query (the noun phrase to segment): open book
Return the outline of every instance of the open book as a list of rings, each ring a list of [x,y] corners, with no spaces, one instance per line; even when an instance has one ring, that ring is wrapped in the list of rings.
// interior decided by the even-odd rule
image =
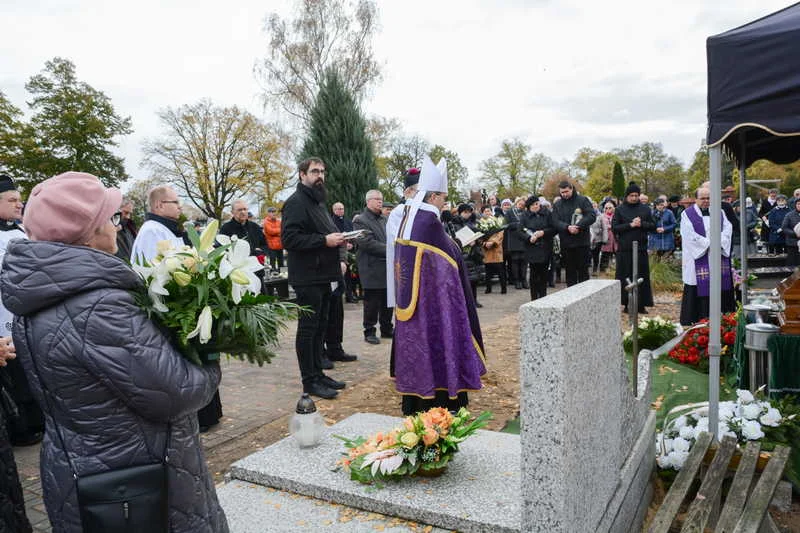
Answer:
[[[467,246],[471,244],[476,240],[485,235],[479,232],[473,232],[469,227],[465,226],[458,230],[455,235],[456,239],[460,242],[462,246]]]

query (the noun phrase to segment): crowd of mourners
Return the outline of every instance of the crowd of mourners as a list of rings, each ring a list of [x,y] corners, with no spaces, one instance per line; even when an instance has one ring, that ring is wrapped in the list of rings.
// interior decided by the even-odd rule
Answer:
[[[228,526],[204,460],[199,434],[218,423],[223,412],[218,390],[222,372],[216,362],[197,367],[179,354],[166,333],[152,322],[131,294],[141,281],[129,265],[155,258],[161,240],[185,244],[180,198],[171,186],[155,186],[148,194],[145,222],[139,226],[133,221],[134,203],[90,174],[69,171],[34,186],[23,212],[22,197],[12,177],[0,175],[0,463],[0,531],[31,532],[11,447],[42,443],[41,466],[44,503],[54,532],[123,530],[111,525],[138,519],[137,531],[226,532]],[[396,206],[384,201],[380,190],[370,190],[352,218],[337,200],[329,212],[323,160],[311,157],[298,165],[298,185],[281,209],[268,206],[264,220],[255,219],[244,200],[234,201],[220,233],[248,240],[251,252],[266,265],[261,275],[265,289],[282,282],[292,286],[297,302],[311,311],[299,315],[295,346],[303,392],[332,401],[347,384],[324,373],[338,363],[358,360],[343,349],[344,302],[363,302],[363,340],[370,344],[391,343],[390,373],[400,396],[403,415],[437,406],[453,411],[468,404],[468,392],[479,390],[486,360],[477,312],[479,285],[485,293],[529,290],[532,301],[542,297],[559,282],[571,287],[613,268],[619,281],[632,279],[634,262],[643,281],[637,290],[638,313],[654,305],[649,279],[651,258],[681,257],[683,288],[681,323],[692,324],[708,313],[710,221],[708,184],[701,185],[692,198],[658,196],[651,203],[636,183],[630,182],[622,198],[594,201],[578,192],[572,182],[563,180],[553,201],[534,195],[502,199],[489,194],[479,203],[448,204],[446,161],[407,171],[402,201]],[[766,255],[786,254],[787,266],[800,266],[800,188],[789,199],[772,189],[757,208],[748,197],[744,205],[722,198],[722,311],[734,305],[731,258],[764,244]],[[90,496],[108,483],[124,487],[126,476],[146,476],[157,511],[153,516],[129,515],[128,500],[98,503]],[[621,284],[622,305],[627,313],[629,291]],[[739,237],[744,224],[746,243]]]

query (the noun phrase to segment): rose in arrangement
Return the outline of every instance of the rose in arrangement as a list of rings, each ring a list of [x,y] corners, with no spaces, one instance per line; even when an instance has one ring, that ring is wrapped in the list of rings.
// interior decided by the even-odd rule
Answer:
[[[762,387],[755,397],[749,390],[737,390],[737,401],[719,402],[717,437],[721,439],[727,435],[734,437],[740,444],[752,440],[760,440],[762,449],[768,451],[780,444],[791,445],[800,432],[800,427],[795,420],[797,412],[786,416],[781,412],[798,411],[797,405],[792,406],[791,399],[782,401],[776,405],[762,398]],[[663,432],[656,433],[656,445],[657,463],[661,469],[669,469],[680,470],[684,464],[692,447],[700,433],[709,431],[708,402],[677,407],[669,413],[691,410],[666,423]]]
[[[144,288],[136,293],[137,302],[162,327],[169,331],[182,354],[193,363],[200,364],[212,354],[221,353],[262,365],[274,356],[272,349],[278,345],[278,335],[302,308],[292,303],[279,301],[273,297],[261,295],[261,282],[255,273],[263,268],[255,257],[250,256],[250,245],[245,241],[217,234],[219,223],[214,219],[200,236],[189,223],[185,226],[193,246],[176,247],[170,240],[158,242],[158,254],[151,263],[133,265],[134,270],[143,278]]]
[[[638,323],[638,345],[639,349],[648,349],[652,350],[661,346],[678,335],[680,327],[672,322],[660,316],[641,318]],[[629,352],[632,348],[632,330],[628,330],[623,336],[623,346],[625,350]]]
[[[699,327],[694,328],[687,332],[682,341],[669,352],[668,356],[679,363],[691,365],[706,369],[708,365],[708,348],[709,338],[708,319],[701,319]],[[720,335],[722,346],[721,355],[728,355],[736,342],[737,312],[724,314],[721,318]]]
[[[485,412],[473,419],[466,409],[462,408],[454,415],[446,409],[437,407],[404,419],[401,427],[395,428],[386,433],[380,432],[366,438],[360,436],[354,439],[339,436],[335,436],[343,441],[348,451],[343,458],[337,462],[337,466],[349,470],[351,479],[367,484],[414,475],[420,470],[428,471],[441,469],[447,465],[457,451],[460,443],[484,426],[491,417],[491,413]]]

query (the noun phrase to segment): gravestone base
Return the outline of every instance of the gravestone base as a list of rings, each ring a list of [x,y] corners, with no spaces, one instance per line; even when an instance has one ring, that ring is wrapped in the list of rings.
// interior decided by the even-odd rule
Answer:
[[[518,435],[486,431],[479,431],[460,445],[460,449],[442,476],[434,478],[417,477],[386,482],[381,489],[351,481],[347,472],[331,470],[346,448],[333,434],[353,438],[359,435],[366,436],[402,425],[402,419],[380,415],[359,413],[328,428],[328,434],[319,446],[309,449],[299,449],[292,438],[286,438],[233,464],[228,475],[231,479],[290,492],[341,505],[461,532],[519,532],[521,520],[520,480],[520,440]],[[242,498],[227,493],[248,494],[252,486],[230,484],[219,488],[220,498],[227,513],[235,516],[236,523],[264,523],[272,513],[274,503],[258,504],[263,492],[257,491],[250,505],[241,506]]]

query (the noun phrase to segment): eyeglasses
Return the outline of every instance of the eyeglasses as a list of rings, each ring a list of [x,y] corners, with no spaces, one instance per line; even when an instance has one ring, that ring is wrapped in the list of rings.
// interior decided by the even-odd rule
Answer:
[[[318,175],[325,174],[326,172],[326,170],[324,169],[320,169],[317,168],[313,169],[308,172],[309,174]]]
[[[114,226],[116,226],[120,225],[122,213],[121,212],[117,212],[112,215],[110,220]]]
[[[178,205],[180,204],[180,201],[178,200],[163,200],[160,202],[165,203],[170,203]]]
[[[368,201],[382,201],[382,198],[369,198]]]

